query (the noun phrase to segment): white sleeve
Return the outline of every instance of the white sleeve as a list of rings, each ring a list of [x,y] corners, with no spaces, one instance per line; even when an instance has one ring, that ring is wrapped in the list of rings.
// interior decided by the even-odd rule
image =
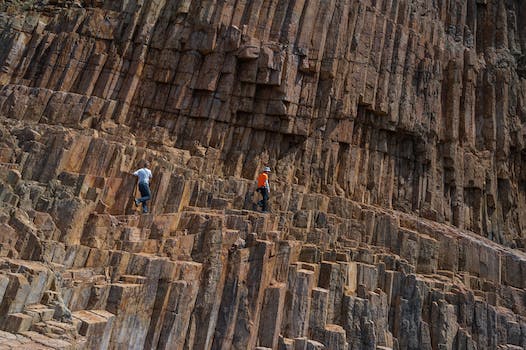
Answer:
[[[138,176],[138,174],[139,170],[138,170],[134,172],[133,173],[134,176]]]

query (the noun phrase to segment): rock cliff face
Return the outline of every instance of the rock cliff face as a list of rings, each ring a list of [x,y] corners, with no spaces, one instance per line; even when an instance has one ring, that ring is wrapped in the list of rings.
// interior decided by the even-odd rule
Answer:
[[[0,3],[0,329],[0,344],[6,348],[111,349],[350,349],[526,349],[526,142],[526,2],[519,0],[80,0],[16,1]],[[152,213],[140,216],[133,203],[135,180],[130,174],[143,158],[150,161],[154,172]],[[255,177],[265,164],[272,167],[271,214],[253,211]]]

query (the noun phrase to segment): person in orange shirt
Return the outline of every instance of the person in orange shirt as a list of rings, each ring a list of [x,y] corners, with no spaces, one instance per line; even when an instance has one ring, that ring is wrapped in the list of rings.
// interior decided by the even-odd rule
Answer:
[[[268,175],[271,171],[270,166],[269,168],[268,166],[264,168],[262,173],[258,176],[257,183],[257,192],[261,193],[263,199],[259,201],[258,204],[262,209],[262,212],[267,212],[268,210],[268,201],[270,192],[269,179],[268,181],[269,177]]]

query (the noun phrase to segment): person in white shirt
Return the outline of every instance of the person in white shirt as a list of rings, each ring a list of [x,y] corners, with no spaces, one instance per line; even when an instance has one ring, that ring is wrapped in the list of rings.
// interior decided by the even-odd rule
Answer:
[[[152,172],[148,169],[149,165],[147,161],[144,161],[142,168],[134,172],[133,175],[138,177],[138,187],[142,198],[135,199],[135,205],[137,206],[142,203],[142,213],[148,213],[148,208],[146,202],[151,199],[151,192],[149,186],[150,180],[152,177]]]

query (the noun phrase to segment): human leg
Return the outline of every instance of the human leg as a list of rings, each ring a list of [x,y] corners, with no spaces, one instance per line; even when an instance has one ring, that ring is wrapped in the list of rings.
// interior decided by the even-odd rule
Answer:
[[[257,203],[257,206],[260,207],[264,204],[262,204],[263,202],[262,198],[261,201],[260,199]],[[262,197],[263,195],[261,189],[262,188],[257,188],[256,191],[257,192],[261,194]]]
[[[142,203],[142,208],[144,213],[148,213],[148,210],[146,202],[151,199],[151,192],[149,188],[149,185],[145,183],[140,183],[139,186],[139,190],[141,194],[141,198],[138,199],[137,202]]]
[[[261,202],[262,211],[264,212],[268,211],[268,202],[269,196],[267,188],[263,188],[262,187],[261,192],[263,198]]]

